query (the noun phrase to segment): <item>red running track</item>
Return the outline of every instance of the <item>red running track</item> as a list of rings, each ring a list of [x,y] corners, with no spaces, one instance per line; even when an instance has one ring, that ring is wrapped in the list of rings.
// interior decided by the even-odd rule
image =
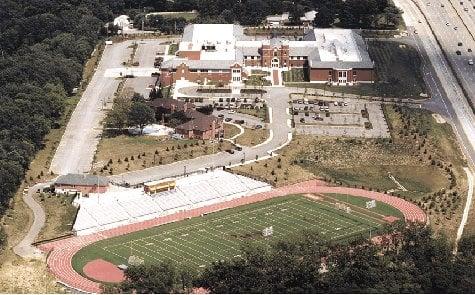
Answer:
[[[426,217],[425,212],[414,204],[400,198],[381,193],[354,188],[330,186],[321,181],[315,180],[311,180],[291,185],[270,190],[272,191],[257,194],[216,204],[177,213],[142,222],[121,226],[116,228],[85,236],[78,236],[56,241],[38,246],[42,251],[50,253],[46,261],[50,271],[56,276],[59,281],[65,285],[83,292],[96,293],[101,292],[100,284],[90,280],[80,275],[72,268],[71,261],[75,253],[85,246],[97,241],[145,229],[191,217],[196,217],[203,214],[253,203],[280,196],[291,194],[314,193],[334,193],[354,195],[376,200],[390,205],[402,212],[406,221],[426,223]]]

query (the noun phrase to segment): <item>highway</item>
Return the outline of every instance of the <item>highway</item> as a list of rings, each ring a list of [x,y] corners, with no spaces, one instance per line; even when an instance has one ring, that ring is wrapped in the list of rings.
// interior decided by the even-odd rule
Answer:
[[[419,8],[410,0],[394,0],[395,4],[404,11],[403,17],[410,32],[415,30],[417,32],[413,36],[423,57],[430,62],[431,67],[425,69],[426,73],[426,81],[428,82],[434,101],[430,103],[429,108],[438,108],[452,124],[457,138],[471,168],[475,168],[475,117],[461,88],[458,83],[433,34],[426,19]],[[418,5],[422,10],[427,7],[431,7],[436,4],[425,5]],[[446,26],[445,22],[437,26]],[[433,27],[434,31],[438,27]],[[446,39],[454,38],[451,36]],[[460,67],[459,71],[463,71]]]
[[[475,65],[469,65],[469,59],[474,60],[475,40],[474,36],[475,32],[475,10],[471,1],[465,0],[460,1],[450,0],[414,0],[421,8],[426,18],[440,42],[455,70],[457,75],[468,95],[468,97],[475,105]],[[418,19],[418,21],[423,21],[423,19]]]

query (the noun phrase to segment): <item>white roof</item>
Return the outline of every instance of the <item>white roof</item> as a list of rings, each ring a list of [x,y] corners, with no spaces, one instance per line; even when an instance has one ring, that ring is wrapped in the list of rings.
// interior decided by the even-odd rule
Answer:
[[[333,61],[356,62],[362,61],[361,60],[358,47],[353,36],[353,32],[351,30],[343,29],[313,29],[318,47],[321,62],[322,61]]]
[[[129,16],[125,15],[120,15],[114,19],[114,25],[116,25],[120,27],[126,27],[130,24],[130,20]]]
[[[316,11],[314,10],[312,10],[307,12],[299,19],[302,21],[312,21],[314,20],[316,16]]]
[[[179,45],[179,51],[201,51],[200,60],[236,60],[235,41],[243,35],[243,30],[240,26],[232,24],[194,24],[186,27],[184,31],[183,38]],[[213,51],[202,50],[203,46],[213,46],[217,49]]]

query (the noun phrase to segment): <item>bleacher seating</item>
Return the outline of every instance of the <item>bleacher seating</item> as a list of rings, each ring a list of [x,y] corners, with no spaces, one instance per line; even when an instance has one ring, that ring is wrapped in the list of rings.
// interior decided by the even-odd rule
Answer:
[[[220,170],[201,174],[196,174],[176,179],[176,185],[175,189],[158,193],[151,195],[144,193],[142,188],[135,189],[125,188],[116,188],[102,194],[91,194],[87,197],[79,197],[74,202],[80,209],[73,228],[78,235],[82,235],[92,233],[126,224],[152,219],[156,217],[171,214],[177,211],[200,207],[269,190],[271,188],[269,184]]]

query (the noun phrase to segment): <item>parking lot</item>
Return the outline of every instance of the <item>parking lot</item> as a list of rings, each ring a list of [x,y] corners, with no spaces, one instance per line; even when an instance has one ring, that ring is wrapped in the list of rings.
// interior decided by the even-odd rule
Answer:
[[[333,136],[364,137],[370,138],[385,137],[390,137],[388,129],[380,103],[354,99],[332,99],[320,97],[312,97],[312,99],[300,99],[291,101],[292,112],[295,124],[295,128],[298,133],[305,134]]]

